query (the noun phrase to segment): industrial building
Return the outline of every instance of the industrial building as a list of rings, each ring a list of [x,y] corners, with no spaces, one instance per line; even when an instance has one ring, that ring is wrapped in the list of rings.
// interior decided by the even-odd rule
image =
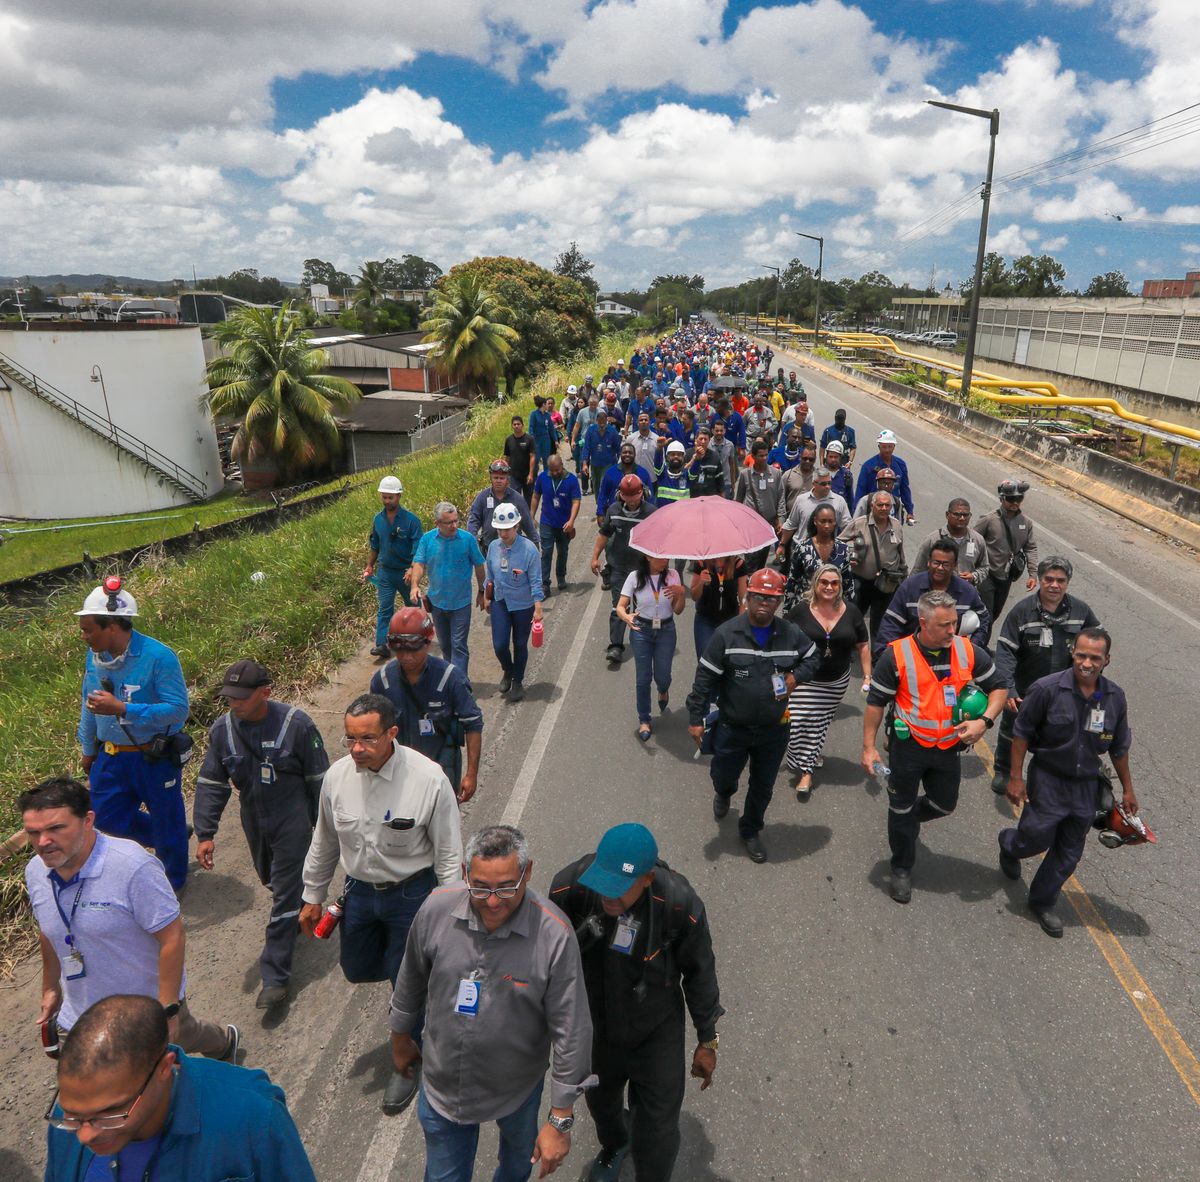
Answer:
[[[0,517],[48,519],[137,513],[199,502],[219,492],[224,484],[214,428],[204,403],[207,387],[199,329],[169,325],[73,321],[0,328]]]

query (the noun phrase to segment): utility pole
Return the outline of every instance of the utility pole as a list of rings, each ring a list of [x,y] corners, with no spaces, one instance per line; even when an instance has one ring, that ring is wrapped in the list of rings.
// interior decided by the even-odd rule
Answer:
[[[794,232],[799,236],[818,242],[819,250],[818,268],[816,274],[814,313],[814,349],[819,345],[820,315],[820,299],[823,268],[823,237],[800,232]]]
[[[775,339],[778,340],[779,300],[780,291],[781,269],[780,267],[767,264],[759,264],[765,269],[773,270],[776,275],[775,302],[774,322],[775,320],[774,333]]]
[[[970,305],[966,349],[964,358],[960,391],[964,404],[969,396],[976,346],[979,307],[993,177],[995,150],[1000,120],[999,109],[987,111],[927,99],[930,105],[988,120],[990,129],[989,152],[986,175],[981,194],[982,208],[973,284]]]

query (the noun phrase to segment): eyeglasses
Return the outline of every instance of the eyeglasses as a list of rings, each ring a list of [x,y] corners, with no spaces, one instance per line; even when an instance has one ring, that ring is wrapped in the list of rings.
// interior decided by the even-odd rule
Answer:
[[[347,735],[342,738],[342,746],[349,750],[357,746],[367,747],[371,747],[377,744],[387,736],[382,735],[355,737]]]
[[[496,888],[489,887],[475,886],[468,883],[467,889],[472,898],[484,901],[494,895],[499,900],[505,901],[514,898],[521,889],[521,884]]]
[[[952,569],[955,565],[954,560],[937,560],[929,559],[927,564],[929,568],[944,569]]]
[[[1003,498],[1006,502],[1015,503],[1019,503],[1023,502],[1024,496],[1022,495],[1016,495],[1014,496],[1006,496]]]
[[[56,1089],[43,1119],[56,1129],[74,1133],[86,1124],[99,1131],[116,1131],[125,1126],[138,1102],[142,1097],[167,1052],[165,1051],[157,1059],[141,1087],[131,1101],[127,1110],[123,1113],[109,1114],[86,1118],[68,1116],[65,1112],[59,1117],[53,1116],[60,1090]]]
[[[390,635],[387,640],[387,646],[391,649],[401,651],[416,651],[426,646],[429,642],[425,636],[417,634],[405,634],[403,635]]]
[[[947,516],[957,518],[969,518],[971,512],[967,511],[949,511]]]

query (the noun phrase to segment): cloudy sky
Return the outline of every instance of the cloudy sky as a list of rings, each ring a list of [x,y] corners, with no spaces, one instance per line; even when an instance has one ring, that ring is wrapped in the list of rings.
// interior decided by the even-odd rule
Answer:
[[[987,144],[986,122],[926,107],[929,97],[1002,112],[989,246],[1006,254],[1053,252],[1081,287],[1098,271],[1123,270],[1133,285],[1200,266],[1200,105],[1200,27],[1193,0],[821,0],[801,3],[736,0],[364,0],[345,6],[299,0],[280,6],[249,0],[155,3],[0,0],[0,274],[102,271],[165,279],[251,266],[293,281],[314,254],[353,272],[363,260],[413,252],[446,267],[477,254],[519,254],[547,265],[573,238],[594,261],[603,288],[643,285],[661,271],[703,272],[710,286],[739,281],[796,255],[815,264],[815,246],[794,233],[824,234],[826,275],[835,278],[879,268],[897,280],[956,284],[971,270]]]

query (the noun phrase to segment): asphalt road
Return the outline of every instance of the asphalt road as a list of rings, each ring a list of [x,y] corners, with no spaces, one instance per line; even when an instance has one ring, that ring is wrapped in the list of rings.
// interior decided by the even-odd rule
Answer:
[[[494,697],[499,675],[480,619],[472,632],[472,670],[487,722],[481,792],[464,813],[465,831],[504,819],[528,831],[538,888],[618,821],[640,820],[656,831],[665,859],[691,879],[708,906],[726,1009],[716,1084],[702,1095],[690,1084],[677,1177],[682,1182],[866,1179],[1183,1179],[1196,1177],[1200,1158],[1200,1073],[1188,1047],[1200,1050],[1200,1015],[1194,973],[1200,936],[1193,782],[1198,572],[1195,557],[1095,505],[1045,486],[1036,477],[1025,507],[1040,531],[1042,553],[1064,552],[1077,566],[1072,590],[1090,603],[1115,636],[1111,674],[1130,695],[1135,783],[1160,845],[1108,852],[1091,839],[1077,877],[1098,915],[1100,944],[1065,903],[1066,938],[1050,941],[1024,910],[1024,890],[997,870],[995,835],[1010,816],[988,787],[987,754],[968,757],[958,812],[923,832],[910,907],[888,897],[884,800],[858,768],[862,700],[852,693],[833,729],[811,802],[798,804],[781,776],[764,835],[772,859],[757,867],[744,856],[732,815],[719,825],[712,820],[706,761],[694,762],[682,704],[695,669],[689,612],[684,615],[671,706],[648,745],[635,740],[632,663],[611,671],[604,662],[608,601],[586,573],[591,528],[574,544],[571,591],[547,603],[547,645],[534,656],[526,703],[511,708]],[[283,1020],[267,1022],[253,1008],[259,940],[268,904],[229,815],[212,874],[197,875],[184,900],[193,1009],[242,1026],[247,1059],[283,1085],[322,1182],[416,1182],[423,1174],[421,1138],[412,1113],[386,1119],[378,1110],[386,1069],[386,986],[349,986],[336,967],[336,947],[306,941],[298,957],[298,995]],[[868,456],[878,427],[893,427],[912,476],[919,522],[909,533],[916,542],[939,523],[950,495],[967,495],[975,510],[989,509],[1006,466],[866,394],[810,370],[802,371],[820,429],[844,405]],[[53,1081],[36,1043],[37,968],[27,964],[0,994],[0,1178],[22,1182],[42,1176],[42,1111]],[[365,685],[372,665],[360,657],[317,697],[314,712],[331,742],[340,735],[340,707]],[[583,1178],[596,1145],[585,1114],[560,1178]],[[484,1132],[476,1176],[489,1177],[495,1136]]]

